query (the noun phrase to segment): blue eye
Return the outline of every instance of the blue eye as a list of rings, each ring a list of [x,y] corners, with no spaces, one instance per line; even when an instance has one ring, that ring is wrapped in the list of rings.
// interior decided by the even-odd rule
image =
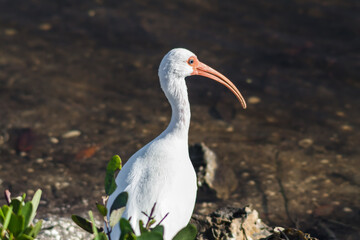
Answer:
[[[189,59],[188,62],[188,64],[192,65],[194,62],[194,60],[193,59]]]

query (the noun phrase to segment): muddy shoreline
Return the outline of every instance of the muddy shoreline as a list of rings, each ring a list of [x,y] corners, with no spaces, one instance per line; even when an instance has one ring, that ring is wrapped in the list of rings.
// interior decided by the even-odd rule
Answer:
[[[360,142],[359,47],[359,4],[355,1],[280,1],[275,3],[266,1],[209,1],[176,1],[165,3],[145,1],[122,2],[114,1],[32,1],[15,1],[1,0],[0,5],[0,188],[8,188],[16,195],[26,191],[31,195],[38,187],[44,191],[40,215],[53,214],[64,216],[89,210],[101,199],[106,164],[112,155],[119,154],[125,161],[142,146],[158,135],[167,125],[170,118],[170,108],[159,86],[157,69],[162,56],[173,47],[185,47],[196,53],[200,59],[221,72],[234,82],[248,101],[248,109],[244,110],[228,90],[200,76],[187,79],[192,113],[189,144],[203,142],[215,152],[222,166],[217,170],[215,187],[222,189],[216,198],[201,191],[195,212],[207,212],[223,206],[241,207],[250,204],[259,211],[261,217],[268,225],[296,226],[320,238],[325,236],[316,225],[323,220],[339,239],[357,239],[359,235],[360,188],[359,147]],[[79,132],[68,139],[63,135],[74,130]]]

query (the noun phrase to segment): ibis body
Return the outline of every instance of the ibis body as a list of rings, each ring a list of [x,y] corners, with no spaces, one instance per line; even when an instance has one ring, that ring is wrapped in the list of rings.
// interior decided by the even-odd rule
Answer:
[[[172,116],[168,127],[157,137],[134,154],[126,163],[116,178],[117,188],[108,199],[107,206],[109,210],[117,196],[125,190],[129,196],[125,211],[122,217],[129,220],[136,234],[139,234],[139,219],[146,223],[148,219],[144,213],[150,214],[151,209],[155,206],[153,215],[157,222],[164,220],[160,223],[164,226],[164,240],[171,240],[177,232],[189,223],[195,204],[197,189],[196,175],[188,153],[188,134],[190,122],[190,109],[185,78],[192,75],[201,75],[217,81],[228,87],[237,97],[245,108],[245,101],[236,87],[225,77],[215,70],[200,62],[193,53],[185,49],[179,48],[171,50],[162,60],[159,69],[160,84],[172,108]],[[111,240],[119,239],[120,229],[117,224],[111,231]]]

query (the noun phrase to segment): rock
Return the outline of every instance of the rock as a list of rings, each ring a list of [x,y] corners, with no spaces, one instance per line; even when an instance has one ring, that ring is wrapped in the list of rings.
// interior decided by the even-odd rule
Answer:
[[[228,239],[235,240],[319,240],[312,237],[308,234],[297,229],[289,228],[275,227],[273,230],[264,223],[260,219],[257,211],[248,207],[242,208],[225,207],[215,211],[209,215],[204,215],[194,214],[190,222],[197,226],[198,234],[196,239],[201,240],[223,240]]]
[[[197,174],[198,184],[199,187],[208,187],[212,189],[215,188],[213,184],[215,179],[215,175],[217,167],[217,158],[214,152],[207,147],[204,143],[199,143],[201,144],[193,144],[195,145],[189,147],[189,152],[191,160],[194,166],[195,170]]]
[[[273,231],[273,234],[265,238],[259,239],[260,240],[319,240],[316,238],[314,238],[309,235],[311,234],[304,233],[301,231],[297,229],[291,228],[286,228],[286,229],[279,227],[275,227]]]
[[[237,208],[227,207],[218,210],[208,216],[202,215],[193,215],[192,221],[196,226],[197,224],[198,232],[199,230],[197,239],[201,240],[224,239],[234,239],[239,240],[254,239],[252,240],[264,238],[271,235],[269,227],[263,223],[258,217],[258,212],[247,207],[243,208]]]
[[[218,167],[216,154],[208,147],[204,143],[200,143],[189,147],[190,157],[194,166],[197,175],[198,185],[199,186],[198,199],[200,201],[213,201],[214,198],[224,199],[228,199],[231,195],[236,189],[238,185],[238,177],[234,172],[234,170],[230,167],[223,166],[219,169]]]

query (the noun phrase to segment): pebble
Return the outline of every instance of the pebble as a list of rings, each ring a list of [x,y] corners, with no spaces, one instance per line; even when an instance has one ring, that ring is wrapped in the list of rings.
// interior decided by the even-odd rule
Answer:
[[[5,35],[10,36],[16,35],[17,34],[17,30],[10,28],[6,29],[5,30]]]
[[[255,96],[252,96],[248,98],[247,101],[249,104],[256,104],[261,102],[261,99],[260,98]]]
[[[329,160],[327,159],[323,159],[319,162],[323,164],[328,164],[329,162]]]
[[[226,132],[233,132],[234,131],[234,127],[233,126],[229,126],[226,128]]]
[[[243,172],[241,176],[244,178],[250,177],[248,176],[251,175],[247,172]]]
[[[2,181],[4,180],[0,179],[0,185],[4,182]]]
[[[25,152],[20,152],[20,156],[22,157],[26,157],[27,155],[27,153]]]
[[[59,143],[59,140],[57,138],[53,137],[51,137],[50,140],[51,143],[55,144]]]
[[[249,182],[248,180],[248,184],[251,186],[254,186],[256,184],[255,181],[251,180]]]
[[[348,207],[344,207],[343,210],[345,212],[352,212],[353,210],[352,209]]]
[[[66,218],[55,216],[50,216],[43,220],[43,225],[42,229],[48,229],[40,232],[36,239],[41,240],[58,239],[77,240],[88,239],[92,239],[92,235],[83,230],[74,223],[70,218]],[[97,226],[101,226],[103,224],[95,220]],[[89,216],[83,215],[87,218]]]
[[[300,140],[298,143],[298,145],[304,148],[308,148],[313,144],[313,140],[309,138],[307,138]]]
[[[274,117],[270,116],[266,116],[266,121],[270,123],[276,123],[277,121],[278,120]]]
[[[345,113],[341,111],[337,111],[336,114],[336,115],[340,117],[344,117],[345,115]]]
[[[81,135],[81,132],[78,130],[72,130],[70,131],[69,131],[63,134],[62,137],[63,139],[64,137],[64,139],[77,137]]]
[[[93,17],[96,15],[96,14],[95,10],[89,10],[88,12],[88,16]]]
[[[276,194],[276,192],[268,190],[268,191],[265,192],[266,195],[271,196],[275,196]]]
[[[47,31],[51,30],[52,26],[51,24],[47,23],[42,23],[44,24],[40,24],[39,27],[40,30]]]
[[[342,125],[341,128],[342,130],[347,131],[352,131],[353,129],[353,127],[349,125]]]
[[[279,233],[284,231],[285,229],[282,227],[275,227],[273,231],[276,232],[278,232]]]
[[[28,190],[27,191],[27,195],[33,195],[35,193],[34,190],[30,189]]]
[[[35,162],[41,164],[45,161],[44,160],[43,158],[38,158],[34,161],[37,161]]]
[[[34,169],[32,168],[28,168],[27,171],[29,173],[33,173],[34,171]]]
[[[71,184],[67,182],[56,182],[55,185],[56,189],[60,190],[69,186]]]

